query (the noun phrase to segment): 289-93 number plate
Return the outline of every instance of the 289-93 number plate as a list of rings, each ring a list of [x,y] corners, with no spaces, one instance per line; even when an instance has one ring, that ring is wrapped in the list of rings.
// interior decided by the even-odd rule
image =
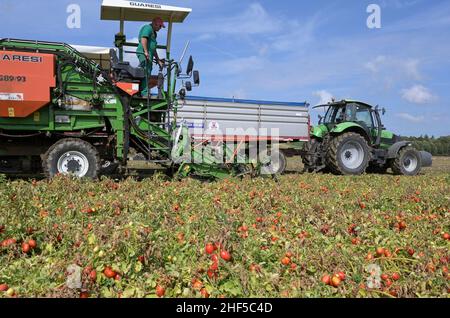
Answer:
[[[0,75],[0,81],[11,82],[26,82],[26,77],[24,76],[5,75],[4,75]]]

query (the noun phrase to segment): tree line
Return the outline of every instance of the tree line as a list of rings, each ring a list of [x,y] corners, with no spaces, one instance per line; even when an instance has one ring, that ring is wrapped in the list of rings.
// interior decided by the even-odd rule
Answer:
[[[445,136],[437,138],[433,136],[429,137],[428,135],[424,135],[419,137],[409,137],[404,139],[412,141],[414,145],[418,150],[430,152],[434,156],[450,156],[450,136]]]

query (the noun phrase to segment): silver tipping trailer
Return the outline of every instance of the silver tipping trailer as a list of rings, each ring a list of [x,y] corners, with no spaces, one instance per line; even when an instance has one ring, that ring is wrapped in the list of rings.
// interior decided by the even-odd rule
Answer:
[[[179,121],[184,121],[190,129],[191,136],[195,139],[234,140],[264,140],[281,143],[292,142],[304,142],[309,141],[310,129],[309,104],[305,103],[274,102],[268,101],[199,97],[192,96],[178,101],[178,112],[177,116]]]

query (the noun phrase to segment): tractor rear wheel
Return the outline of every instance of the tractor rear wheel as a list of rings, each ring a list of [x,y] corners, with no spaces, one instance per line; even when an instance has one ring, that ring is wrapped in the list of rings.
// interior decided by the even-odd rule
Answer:
[[[58,174],[74,175],[75,176],[81,178],[85,177],[94,179],[98,177],[99,171],[101,167],[99,155],[96,149],[89,143],[80,139],[67,138],[59,141],[52,146],[50,148],[45,155],[43,161],[43,168],[47,177],[51,178]]]
[[[327,151],[326,160],[327,166],[333,173],[343,175],[360,175],[364,173],[368,166],[370,159],[369,147],[366,140],[360,134],[349,132],[351,133],[345,133],[336,137],[331,141]]]
[[[317,152],[319,148],[320,144],[320,143],[317,139],[313,138],[310,141],[305,143],[303,147],[302,164],[303,162],[304,168],[304,172],[308,172],[310,173],[315,171],[317,167]]]
[[[394,174],[398,175],[415,176],[419,174],[422,168],[422,161],[420,153],[415,149],[411,147],[406,147],[401,149],[392,164],[392,169]]]

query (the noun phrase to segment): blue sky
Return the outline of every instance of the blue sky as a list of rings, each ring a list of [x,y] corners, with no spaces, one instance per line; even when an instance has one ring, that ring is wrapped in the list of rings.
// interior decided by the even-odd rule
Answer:
[[[193,91],[195,95],[288,101],[309,101],[313,106],[332,97],[357,99],[387,108],[387,113],[383,120],[388,128],[402,135],[450,135],[450,1],[402,0],[350,0],[286,1],[262,0],[256,1],[234,0],[194,0],[182,1],[169,0],[157,3],[193,8],[192,13],[185,22],[174,27],[172,56],[179,57],[186,41],[191,40],[190,51],[202,76],[201,86]],[[100,0],[48,0],[32,1],[0,0],[0,17],[3,26],[0,30],[0,37],[7,37],[67,42],[72,44],[112,47],[113,36],[118,30],[118,22],[100,21]],[[81,6],[81,29],[67,29],[67,6],[73,2]],[[371,2],[381,6],[381,29],[369,29],[365,23],[369,15],[365,10]],[[142,23],[128,23],[125,30],[129,40],[136,38]],[[314,121],[318,114],[313,114]]]

